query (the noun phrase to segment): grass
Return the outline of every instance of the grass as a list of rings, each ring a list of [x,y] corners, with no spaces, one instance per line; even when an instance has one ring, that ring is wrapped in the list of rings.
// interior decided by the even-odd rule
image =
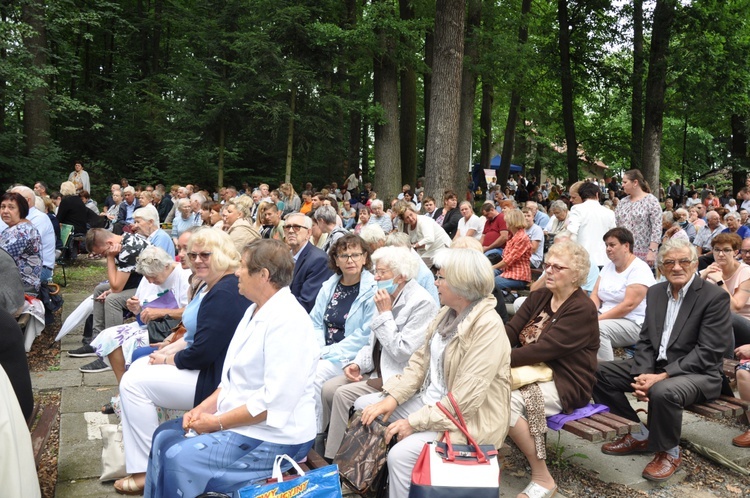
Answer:
[[[95,286],[102,281],[107,279],[106,260],[88,260],[84,254],[76,260],[66,266],[65,271],[67,278],[67,287],[63,287],[60,291],[64,294],[66,290],[70,292],[81,292],[92,291]],[[55,270],[53,281],[62,286],[63,282],[63,273],[62,268],[58,265]]]

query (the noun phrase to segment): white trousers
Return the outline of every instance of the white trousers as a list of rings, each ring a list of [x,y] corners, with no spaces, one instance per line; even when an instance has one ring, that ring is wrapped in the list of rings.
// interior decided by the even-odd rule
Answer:
[[[637,342],[641,330],[641,326],[631,320],[624,318],[618,319],[609,319],[599,321],[600,338],[600,346],[597,355],[598,362],[614,360],[613,348],[631,346]]]
[[[315,395],[317,426],[317,433],[320,434],[324,432],[329,422],[330,411],[324,411],[322,396],[322,389],[325,382],[335,377],[342,375],[344,366],[336,362],[332,362],[328,360],[320,359],[318,362],[316,376],[314,384],[315,386]]]
[[[558,414],[562,412],[562,404],[554,381],[539,382],[538,385],[542,392],[545,404],[545,416],[548,417]],[[514,428],[520,416],[526,419],[526,406],[523,396],[518,389],[511,391],[510,419],[509,426]]]
[[[149,357],[142,357],[131,364],[130,368],[124,375],[120,384],[120,392],[122,411],[123,440],[126,460],[126,469],[129,474],[146,472],[153,433],[159,425],[156,407],[180,410],[189,410],[193,408],[195,392],[199,371],[179,369],[172,365],[149,365]]]

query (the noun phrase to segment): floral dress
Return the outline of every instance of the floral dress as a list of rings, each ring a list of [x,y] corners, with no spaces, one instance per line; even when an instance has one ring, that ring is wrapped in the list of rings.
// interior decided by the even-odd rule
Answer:
[[[662,212],[657,197],[648,194],[638,201],[632,201],[630,196],[625,197],[619,202],[615,212],[617,226],[625,228],[632,232],[634,239],[633,254],[645,261],[649,251],[649,244],[653,242],[658,244],[661,240],[662,222]]]
[[[38,293],[41,281],[42,266],[41,251],[42,247],[41,236],[31,222],[25,221],[12,226],[0,233],[0,247],[10,254],[18,267],[26,292]]]
[[[323,319],[326,333],[325,338],[327,346],[337,343],[344,339],[345,335],[345,325],[348,314],[359,293],[360,287],[360,283],[350,286],[346,286],[339,282],[334,290],[332,297],[327,306]]]

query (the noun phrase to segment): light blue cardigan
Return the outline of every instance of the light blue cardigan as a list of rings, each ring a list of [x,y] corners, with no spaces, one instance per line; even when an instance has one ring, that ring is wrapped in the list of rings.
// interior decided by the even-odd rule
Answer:
[[[345,323],[345,336],[342,341],[328,346],[325,345],[325,326],[323,320],[326,309],[334,291],[341,278],[337,273],[323,283],[316,299],[314,307],[310,315],[313,322],[316,338],[321,349],[321,358],[344,365],[350,363],[361,349],[368,344],[371,332],[370,325],[376,307],[374,303],[374,295],[377,289],[377,285],[373,275],[368,271],[363,269],[361,276],[359,293],[351,307]]]

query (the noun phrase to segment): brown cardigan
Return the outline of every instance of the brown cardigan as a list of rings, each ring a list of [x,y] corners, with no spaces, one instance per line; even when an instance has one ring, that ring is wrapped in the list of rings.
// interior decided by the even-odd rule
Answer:
[[[544,288],[531,293],[518,311],[506,326],[506,331],[511,344],[514,348],[511,352],[511,367],[528,365],[544,361],[553,371],[555,382],[565,414],[590,403],[597,365],[596,357],[600,342],[597,311],[594,304],[584,291],[579,288],[563,303],[542,331],[537,342],[520,348],[519,334],[533,317],[537,317],[553,296],[550,290]]]

